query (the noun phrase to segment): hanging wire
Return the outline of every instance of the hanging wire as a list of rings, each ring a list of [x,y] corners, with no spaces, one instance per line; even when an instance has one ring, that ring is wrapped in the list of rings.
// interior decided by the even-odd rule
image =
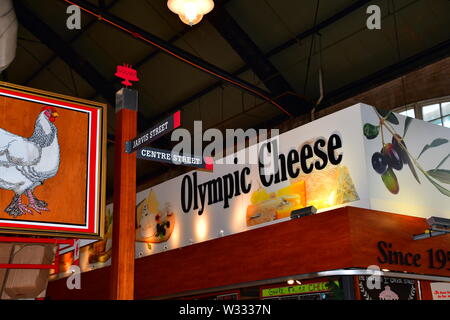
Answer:
[[[389,2],[392,7],[392,12],[394,20],[395,35],[396,47],[397,57],[399,63],[401,60],[400,42],[399,37],[399,31],[398,26],[397,15],[394,1],[390,0]],[[403,74],[401,77],[402,93],[403,105],[406,109],[407,100],[406,99],[406,88],[405,77]]]
[[[367,30],[367,27],[365,25],[360,28],[356,30],[353,32],[349,33],[344,37],[338,40],[339,41],[330,42],[326,45],[328,46],[322,48],[322,51],[324,51],[335,46],[335,45],[351,38],[363,31]],[[281,67],[277,70],[280,71],[275,75],[280,75],[286,72],[292,71],[295,67],[302,63],[305,59],[301,57],[295,61],[286,66]],[[411,2],[407,4],[406,4],[400,8],[399,9],[403,10],[412,6],[422,0],[415,0]],[[263,84],[263,80],[259,80],[254,84],[257,85]],[[389,12],[389,16],[393,13]]]
[[[200,117],[199,121],[203,121],[202,118],[202,107],[201,103],[202,97],[199,97],[198,100],[199,116]]]
[[[242,110],[242,114],[246,114],[245,107],[245,98],[244,93],[245,92],[241,91],[241,100]]]
[[[256,78],[256,73],[254,72],[252,72],[253,76],[253,83],[256,87],[258,85],[258,81],[259,81],[257,77]],[[257,103],[257,99],[256,96],[252,96],[254,97],[254,105],[258,104]]]
[[[320,97],[316,104],[318,107],[322,101],[324,97],[324,85],[323,62],[323,53],[322,38],[322,34],[318,33],[319,37],[319,63],[320,91],[321,96]]]
[[[298,38],[296,34],[292,31],[288,25],[284,20],[278,13],[274,8],[268,1],[269,0],[264,0],[264,1],[269,8],[271,9],[272,13],[276,16],[279,21],[288,32],[290,34],[291,38],[295,40],[299,47],[301,47],[301,42]]]
[[[46,67],[46,70],[62,85],[70,92],[72,92],[72,94],[76,94],[75,93],[71,87],[65,83],[62,79],[58,77],[58,75],[51,70],[50,67]],[[28,49],[23,45],[19,42],[18,45],[20,47],[26,52],[37,62],[42,65],[43,63],[32,51]]]
[[[71,0],[61,0],[74,5],[76,5],[84,11],[100,19],[104,22],[131,35],[137,39],[147,43],[152,46],[156,47],[179,60],[196,68],[225,81],[243,89],[259,96],[277,108],[289,117],[293,117],[293,115],[268,95],[266,93],[251,87],[244,83],[242,83],[238,80],[233,78],[226,75],[223,75],[199,64],[194,62],[187,58],[182,55],[176,53],[171,50],[163,45],[153,41],[145,36],[109,19],[104,17],[97,13],[88,9],[81,5],[75,3]]]
[[[71,77],[72,82],[76,96],[78,97],[79,95],[78,89],[76,83],[74,76],[74,74],[72,68],[69,67],[69,69]]]
[[[266,79],[257,79],[257,81],[253,84],[257,86],[272,78],[283,74],[283,72],[287,72],[292,71],[293,68],[302,62],[305,58],[300,58],[294,62],[287,67],[278,69],[278,72]],[[314,39],[315,35],[314,33],[312,36],[307,67],[304,89],[305,93],[306,93],[307,82],[309,77],[309,73],[311,62],[313,50],[315,43]],[[288,31],[292,34],[292,38],[296,40],[297,44],[301,47],[301,42],[293,32],[289,28],[284,22],[281,17],[277,14],[276,10],[265,0],[264,1],[268,6],[278,18]],[[318,15],[320,4],[320,0],[317,0],[315,11],[314,23],[314,27],[317,25]],[[256,96],[255,98],[255,105],[256,103]]]
[[[307,88],[309,75],[311,64],[312,57],[314,44],[315,42],[315,32],[311,37],[311,41],[308,59],[305,77],[304,90],[304,94],[306,97],[306,92]],[[315,13],[314,19],[314,23],[313,27],[316,27],[317,23],[318,15],[320,4],[320,0],[317,0],[316,8]]]
[[[225,120],[224,119],[224,91],[225,89],[222,84],[220,87],[221,91],[221,121]]]
[[[323,58],[322,51],[323,53],[322,42],[322,35],[318,32],[319,39],[318,43],[319,47],[319,86],[320,94],[319,98],[312,109],[310,115],[310,120],[313,121],[315,120],[315,115],[316,109],[321,103],[324,97],[323,75]]]
[[[183,31],[180,32],[176,30],[176,28],[172,26],[168,20],[163,16],[149,0],[145,0],[146,2],[156,13],[165,23],[166,25],[178,35],[180,40],[182,41],[195,52],[196,55],[201,58],[204,59],[198,51],[181,35],[183,35]],[[190,27],[191,29],[193,28],[191,27]]]

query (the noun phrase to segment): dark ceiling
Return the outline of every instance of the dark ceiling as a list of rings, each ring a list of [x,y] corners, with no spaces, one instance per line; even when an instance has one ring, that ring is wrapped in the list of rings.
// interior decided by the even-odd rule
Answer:
[[[20,24],[17,56],[14,62],[0,77],[5,81],[73,96],[107,102],[110,106],[108,116],[108,132],[111,141],[114,136],[114,95],[121,83],[114,76],[116,66],[125,63],[131,64],[139,70],[140,81],[136,87],[140,92],[139,131],[143,130],[176,109],[182,109],[182,126],[191,130],[194,120],[203,120],[203,127],[232,128],[269,127],[289,118],[310,112],[320,97],[319,70],[323,72],[324,97],[317,109],[324,108],[391,79],[450,55],[450,30],[449,25],[450,1],[446,0],[254,0],[215,0],[216,8],[201,23],[193,27],[186,26],[167,7],[165,0],[73,0],[77,3],[127,25],[133,30],[161,42],[164,46],[243,84],[261,93],[255,94],[204,72],[88,14],[83,13],[81,30],[67,30],[66,25],[68,3],[62,0],[15,0],[16,11]],[[172,168],[154,163],[138,162],[138,184]],[[366,8],[372,4],[380,6],[382,13],[382,30],[368,30],[366,26]],[[108,194],[112,192],[113,164],[113,142],[108,144]]]

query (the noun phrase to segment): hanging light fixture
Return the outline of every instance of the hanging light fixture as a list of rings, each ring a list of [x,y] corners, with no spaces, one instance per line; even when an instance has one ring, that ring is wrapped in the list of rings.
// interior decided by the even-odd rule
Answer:
[[[213,0],[168,0],[167,4],[169,9],[180,17],[181,21],[186,24],[192,26],[199,23],[202,19],[204,15],[212,11],[214,7],[214,3]]]

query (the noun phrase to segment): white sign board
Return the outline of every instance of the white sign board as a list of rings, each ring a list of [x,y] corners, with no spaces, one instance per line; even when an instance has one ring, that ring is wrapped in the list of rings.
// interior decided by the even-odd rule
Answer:
[[[450,196],[444,191],[450,189],[446,174],[450,168],[450,143],[443,143],[450,140],[450,129],[441,127],[418,120],[407,121],[406,117],[396,114],[389,115],[380,127],[371,132],[366,124],[379,127],[381,115],[373,107],[359,104],[280,135],[278,141],[278,160],[280,167],[279,175],[261,176],[258,164],[242,165],[217,164],[213,173],[195,171],[158,185],[137,195],[138,207],[136,257],[144,256],[240,232],[290,219],[290,212],[294,209],[312,205],[319,209],[318,213],[348,205],[358,207],[427,218],[432,215],[450,218]],[[404,138],[407,151],[396,145],[395,133]],[[385,163],[371,162],[375,154],[383,156]],[[170,218],[170,227],[160,227]],[[429,173],[436,168],[435,180]],[[409,125],[405,134],[406,121]],[[415,173],[410,169],[409,160]],[[162,233],[156,232],[158,227]]]
[[[261,143],[253,148],[258,154],[265,153],[261,164],[216,164],[213,173],[196,171],[180,176],[137,194],[136,241],[136,254],[137,258],[245,231],[290,219],[290,213],[294,210],[309,206],[315,206],[319,213],[345,206],[352,206],[426,218],[430,216],[450,217],[450,188],[449,184],[450,162],[450,129],[391,113],[385,113],[367,105],[358,104],[282,134],[274,141]],[[278,164],[279,171],[261,170],[269,162]],[[112,213],[112,206],[108,206],[107,211]],[[85,257],[85,263],[94,261]]]
[[[450,300],[450,283],[431,283],[431,288],[433,299],[434,300]]]

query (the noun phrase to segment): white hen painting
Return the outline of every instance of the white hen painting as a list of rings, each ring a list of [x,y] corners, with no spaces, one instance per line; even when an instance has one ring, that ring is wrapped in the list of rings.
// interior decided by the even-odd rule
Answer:
[[[52,178],[57,175],[60,165],[60,149],[58,139],[58,130],[55,124],[58,115],[55,109],[51,107],[43,107],[34,124],[34,131],[31,137],[23,137],[0,128],[0,189],[9,190],[13,191],[14,195],[9,205],[3,209],[8,215],[15,218],[28,214],[32,215],[35,213],[41,214],[49,210],[48,205],[44,200],[40,200],[35,196],[34,191],[37,187],[43,185],[45,181]],[[23,201],[23,196],[28,198],[27,205]]]

